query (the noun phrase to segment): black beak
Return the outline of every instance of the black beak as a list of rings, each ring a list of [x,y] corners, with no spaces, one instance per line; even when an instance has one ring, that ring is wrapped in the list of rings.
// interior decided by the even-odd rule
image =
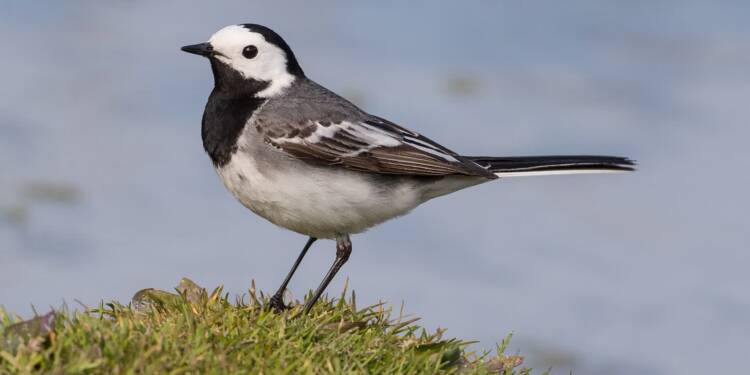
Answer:
[[[200,43],[198,44],[190,45],[181,47],[182,51],[206,57],[209,57],[213,52],[213,48],[210,43]]]

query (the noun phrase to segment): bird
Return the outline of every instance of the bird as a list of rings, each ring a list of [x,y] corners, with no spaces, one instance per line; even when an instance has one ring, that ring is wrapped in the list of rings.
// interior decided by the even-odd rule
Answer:
[[[292,50],[281,36],[269,28],[258,24],[247,23],[227,26],[214,33],[207,42],[183,46],[182,51],[205,57],[210,61],[214,84],[203,113],[201,128],[203,146],[223,184],[240,203],[256,214],[276,225],[308,237],[307,242],[277,291],[267,302],[271,309],[280,312],[289,309],[282,297],[292,277],[311,246],[318,239],[335,240],[335,259],[318,287],[305,303],[302,313],[307,315],[352,253],[351,236],[394,218],[404,215],[429,200],[479,184],[514,176],[634,171],[635,162],[627,157],[578,155],[566,156],[526,156],[504,157],[469,156],[457,153],[420,134],[381,117],[370,114],[348,100],[308,78]]]

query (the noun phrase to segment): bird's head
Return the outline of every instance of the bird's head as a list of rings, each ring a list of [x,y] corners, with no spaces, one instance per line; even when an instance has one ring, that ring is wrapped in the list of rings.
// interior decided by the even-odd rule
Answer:
[[[269,28],[254,24],[228,25],[212,35],[208,42],[181,47],[183,51],[206,57],[211,61],[216,87],[229,89],[238,88],[249,88],[255,91],[255,97],[268,98],[279,95],[296,80],[304,77],[304,73],[298,63],[291,49],[281,37]]]

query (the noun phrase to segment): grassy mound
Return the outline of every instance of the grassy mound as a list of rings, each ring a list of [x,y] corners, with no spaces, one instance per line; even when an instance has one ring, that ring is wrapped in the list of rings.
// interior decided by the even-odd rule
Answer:
[[[520,368],[522,357],[503,355],[509,336],[498,348],[497,355],[469,353],[463,350],[469,342],[443,338],[443,331],[429,332],[414,324],[417,319],[407,319],[381,304],[362,308],[357,307],[354,293],[347,299],[345,290],[339,299],[321,299],[308,316],[300,316],[302,307],[298,304],[283,314],[276,314],[263,307],[268,299],[251,287],[248,298],[231,301],[220,286],[210,293],[184,278],[174,294],[148,288],[137,293],[129,305],[112,302],[81,312],[64,309],[21,322],[0,308],[0,373],[107,373],[179,373],[202,374],[253,373],[275,374],[280,373],[305,374],[334,373],[411,374],[463,373],[472,374],[528,374],[530,370]]]

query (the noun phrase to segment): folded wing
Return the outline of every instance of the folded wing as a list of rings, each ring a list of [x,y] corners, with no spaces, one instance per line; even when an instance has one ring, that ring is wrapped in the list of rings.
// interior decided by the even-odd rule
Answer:
[[[386,174],[424,176],[465,175],[497,178],[494,174],[479,165],[432,141],[427,138],[380,118],[374,116],[366,120],[332,122],[328,121],[318,121],[301,124],[267,127],[258,127],[267,143],[299,159],[314,163],[336,166],[358,171]]]

